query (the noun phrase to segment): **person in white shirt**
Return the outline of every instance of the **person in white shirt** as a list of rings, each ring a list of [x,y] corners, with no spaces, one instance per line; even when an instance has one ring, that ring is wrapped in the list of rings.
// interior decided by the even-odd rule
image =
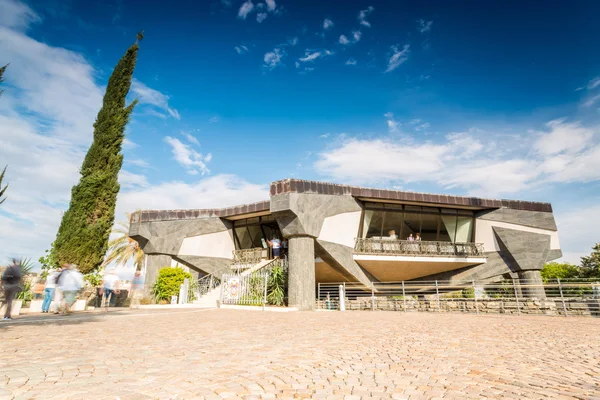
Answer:
[[[114,270],[110,270],[104,275],[103,280],[102,292],[106,307],[110,306],[111,300],[117,294],[119,294],[118,285],[118,281],[119,279]]]
[[[58,275],[58,271],[53,269],[49,271],[49,273],[46,279],[44,290],[44,298],[42,306],[42,313],[48,313],[52,301],[54,297],[56,285],[56,279]]]
[[[273,251],[273,255],[275,259],[279,259],[281,247],[281,242],[279,238],[276,237],[278,236],[273,236],[273,238],[271,241],[267,241],[269,245],[270,246],[271,246]]]
[[[398,235],[397,237],[395,230],[390,230],[388,233],[390,239],[392,240],[396,240],[398,239]]]
[[[64,306],[63,313],[67,315],[71,307],[75,302],[77,293],[80,291],[84,284],[83,275],[77,270],[77,266],[74,264],[69,264],[67,269],[63,270],[56,282],[64,297]]]

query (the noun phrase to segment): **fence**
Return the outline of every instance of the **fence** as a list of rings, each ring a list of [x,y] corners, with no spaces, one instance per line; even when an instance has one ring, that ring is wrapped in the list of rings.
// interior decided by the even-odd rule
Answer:
[[[252,305],[257,306],[269,304],[281,305],[287,301],[287,277],[288,263],[286,258],[274,260],[259,270],[250,273],[246,272],[231,273],[222,275],[221,282],[221,304],[230,305]],[[270,281],[271,277],[275,278]],[[271,293],[277,291],[279,293]]]
[[[356,239],[355,250],[355,254],[371,254],[380,255],[384,254],[391,255],[414,255],[439,256],[484,257],[484,252],[483,245],[479,243],[457,243],[438,241],[418,241],[396,240],[384,237],[382,238],[360,238]]]
[[[554,280],[544,283],[513,279],[497,282],[481,281],[461,282],[439,281],[416,281],[373,283],[369,286],[358,283],[318,283],[316,309],[329,310],[337,310],[344,306],[348,310],[418,311],[429,312],[464,312],[477,313],[532,314],[571,316],[600,316],[600,282],[592,280]],[[340,293],[345,293],[342,303]]]
[[[249,249],[235,250],[233,252],[233,265],[253,265],[261,262],[263,249],[261,248],[253,248]]]

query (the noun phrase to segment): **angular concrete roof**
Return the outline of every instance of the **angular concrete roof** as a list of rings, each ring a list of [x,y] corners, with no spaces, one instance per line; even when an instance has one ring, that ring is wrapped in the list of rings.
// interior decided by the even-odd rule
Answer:
[[[270,195],[274,196],[289,193],[309,193],[329,195],[347,195],[364,199],[372,199],[376,201],[393,201],[417,203],[486,209],[494,209],[505,208],[528,211],[552,212],[551,203],[512,200],[488,199],[483,198],[424,193],[367,188],[322,182],[293,179],[286,179],[270,183]],[[202,218],[215,217],[226,218],[235,216],[260,212],[270,211],[270,200],[218,209],[161,210],[145,210],[133,213],[131,217],[131,222],[143,222]]]

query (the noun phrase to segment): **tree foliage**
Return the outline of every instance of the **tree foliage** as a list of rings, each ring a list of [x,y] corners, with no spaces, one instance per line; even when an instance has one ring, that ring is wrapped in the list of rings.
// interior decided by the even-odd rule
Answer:
[[[564,279],[577,278],[582,276],[582,272],[580,268],[576,265],[566,263],[550,262],[545,264],[543,269],[540,271],[543,281],[546,282],[553,279]]]
[[[136,41],[119,61],[109,79],[102,106],[94,124],[93,142],[82,164],[80,182],[72,189],[70,206],[63,216],[54,245],[54,255],[59,263],[76,263],[83,274],[96,270],[102,264],[108,245],[109,236],[114,220],[115,205],[120,186],[118,182],[118,175],[122,165],[123,158],[121,151],[125,128],[137,101],[126,106],[126,97],[130,89],[132,76],[134,71],[139,47]]]
[[[6,197],[3,197],[8,187],[8,184],[7,184],[3,187],[2,188],[2,183],[4,178],[7,167],[6,166],[0,174],[0,204],[2,204],[6,199]]]
[[[584,257],[581,258],[581,267],[584,277],[593,278],[600,277],[600,243],[596,243],[592,250],[590,256]]]
[[[125,265],[132,259],[136,270],[141,270],[144,259],[144,254],[143,250],[137,241],[129,237],[129,220],[130,214],[127,212],[127,221],[120,221],[111,233],[118,235],[115,239],[110,240],[108,244],[108,254],[102,265],[108,265],[114,262],[118,265]]]
[[[184,279],[192,280],[192,277],[190,273],[185,271],[180,267],[165,267],[159,270],[158,277],[152,291],[154,296],[157,301],[165,300],[169,301],[173,295],[174,296],[179,295],[180,285],[184,283]]]
[[[3,76],[5,71],[8,66],[8,64],[0,68],[0,83],[4,82]],[[5,90],[0,89],[0,97],[4,91]]]

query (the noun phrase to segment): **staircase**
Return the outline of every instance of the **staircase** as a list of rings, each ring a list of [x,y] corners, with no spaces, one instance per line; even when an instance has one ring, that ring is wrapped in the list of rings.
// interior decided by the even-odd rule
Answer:
[[[203,307],[212,308],[217,308],[217,302],[221,296],[221,286],[212,289],[198,299],[193,301],[193,304]]]

